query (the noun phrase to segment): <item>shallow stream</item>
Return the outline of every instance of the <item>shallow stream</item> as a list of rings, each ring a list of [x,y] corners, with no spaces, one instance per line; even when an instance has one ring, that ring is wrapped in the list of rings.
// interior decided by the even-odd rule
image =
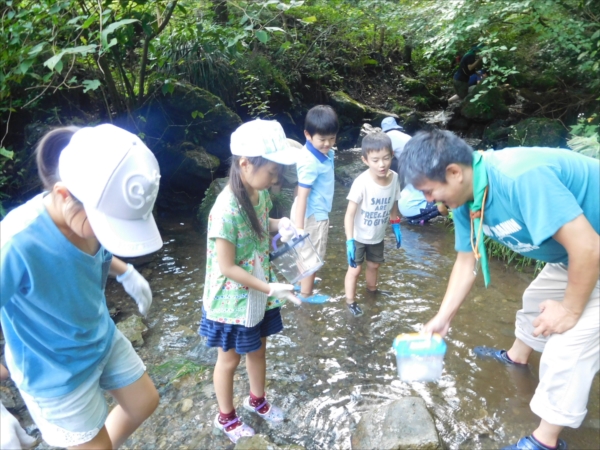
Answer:
[[[343,297],[343,283],[346,270],[345,241],[343,226],[347,188],[337,184],[325,267],[318,273],[323,280],[318,289],[334,298],[324,305],[284,306],[282,313],[286,330],[268,341],[268,392],[272,400],[286,411],[289,421],[273,430],[241,409],[241,402],[249,388],[243,363],[237,371],[235,386],[235,402],[244,418],[261,433],[277,444],[298,444],[310,449],[349,449],[352,431],[365,410],[405,396],[421,396],[427,404],[443,442],[449,448],[498,448],[532,432],[539,420],[527,406],[536,388],[539,355],[534,355],[530,371],[512,370],[496,363],[477,359],[471,349],[478,344],[508,348],[514,339],[514,318],[523,292],[533,275],[516,272],[497,261],[491,261],[492,284],[487,290],[480,279],[454,321],[447,339],[448,345],[443,376],[437,383],[402,383],[397,377],[394,357],[390,351],[392,341],[398,333],[415,331],[436,312],[445,290],[454,259],[453,233],[440,223],[418,227],[403,226],[403,247],[396,251],[391,230],[385,240],[386,262],[380,270],[380,288],[395,292],[392,297],[366,296],[363,276],[358,289],[365,315],[354,319],[346,309]],[[139,351],[162,395],[159,410],[125,443],[127,448],[231,448],[229,441],[221,435],[212,435],[210,424],[218,410],[211,380],[216,351],[205,348],[196,333],[201,314],[205,256],[205,236],[195,232],[188,220],[164,219],[160,223],[165,245],[143,269],[153,288],[154,302],[147,322],[149,330]],[[599,447],[600,421],[599,383],[596,375],[588,407],[589,413],[579,430],[567,429],[562,435],[573,449],[590,449]],[[117,283],[110,282],[106,296],[121,309],[121,317],[126,317],[136,309]]]

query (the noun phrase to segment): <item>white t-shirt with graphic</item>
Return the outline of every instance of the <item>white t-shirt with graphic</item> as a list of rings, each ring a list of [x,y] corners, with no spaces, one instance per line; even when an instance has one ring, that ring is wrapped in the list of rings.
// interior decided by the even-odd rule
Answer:
[[[392,175],[392,182],[387,186],[381,186],[375,182],[367,170],[357,177],[354,181],[348,194],[347,199],[358,204],[354,222],[354,239],[364,244],[376,244],[380,242],[384,239],[386,227],[389,221],[390,213],[394,203],[400,198],[400,189],[398,181],[398,176],[396,172],[390,171]]]

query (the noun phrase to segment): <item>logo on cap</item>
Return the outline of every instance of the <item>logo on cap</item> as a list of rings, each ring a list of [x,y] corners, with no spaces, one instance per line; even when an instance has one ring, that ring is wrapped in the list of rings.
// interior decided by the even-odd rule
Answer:
[[[144,220],[147,220],[152,211],[152,205],[153,205],[158,193],[160,176],[156,170],[153,171],[150,179],[144,173],[136,173],[132,174],[125,179],[123,187],[124,193],[124,199],[127,205],[133,209],[138,210],[143,208],[149,205],[150,207],[142,216]]]

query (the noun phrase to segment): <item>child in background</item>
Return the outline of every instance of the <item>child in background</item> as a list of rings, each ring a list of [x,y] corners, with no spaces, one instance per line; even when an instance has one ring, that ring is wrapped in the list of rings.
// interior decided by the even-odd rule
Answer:
[[[330,106],[318,105],[308,111],[305,121],[305,129],[304,133],[307,141],[303,149],[299,151],[297,156],[298,192],[292,207],[291,218],[292,222],[300,234],[308,233],[317,253],[324,262],[329,226],[329,213],[332,207],[334,188],[334,153],[332,149],[335,142],[339,126],[337,114]],[[329,295],[313,294],[316,272],[300,281],[300,300],[311,303],[322,303],[330,299]]]
[[[6,341],[5,354],[8,369],[45,441],[53,447],[117,448],[149,417],[158,405],[158,394],[140,358],[109,316],[105,296],[105,285],[108,274],[115,275],[146,315],[153,298],[148,283],[134,268],[113,256],[113,252],[126,257],[140,256],[158,250],[163,243],[151,213],[159,187],[159,167],[154,156],[137,136],[112,125],[100,125],[92,128],[60,128],[47,133],[37,147],[36,154],[39,175],[46,191],[9,213],[1,223],[1,323]],[[109,413],[103,391],[108,391],[119,404]],[[2,442],[11,437],[2,434]]]
[[[281,410],[267,401],[265,391],[267,337],[283,330],[280,309],[286,300],[301,303],[292,293],[293,285],[278,284],[270,266],[269,255],[269,232],[279,231],[284,234],[290,219],[269,219],[269,211],[272,206],[268,190],[279,178],[283,164],[294,164],[297,151],[290,147],[280,124],[275,121],[254,120],[240,126],[231,136],[232,160],[228,184],[216,199],[209,216],[207,235],[207,255],[203,313],[199,333],[206,338],[208,347],[218,347],[218,356],[213,375],[213,379],[219,410],[213,425],[222,431],[234,443],[244,436],[253,436],[254,430],[239,419],[233,404],[233,377],[242,355],[246,354],[246,366],[250,383],[250,392],[243,402],[245,408],[272,423],[282,422],[284,416]],[[287,240],[293,236],[281,236]],[[292,234],[296,231],[291,227]]]
[[[428,202],[422,192],[414,188],[411,184],[407,184],[401,192],[401,197],[398,203],[400,212],[409,224],[414,225],[422,225],[434,218],[441,215],[444,216],[448,215],[448,210],[446,206],[441,203],[437,204],[434,202]]]
[[[392,141],[384,132],[366,135],[362,142],[362,160],[369,168],[356,178],[347,197],[349,201],[344,223],[347,241],[347,255],[349,267],[345,279],[346,303],[353,316],[360,316],[364,313],[355,299],[357,281],[360,274],[363,260],[367,260],[366,276],[367,292],[373,293],[392,294],[377,289],[378,275],[378,268],[384,261],[384,242],[385,230],[390,219],[395,220],[399,219],[397,202],[400,196],[397,172],[390,170],[393,156]],[[399,229],[394,228],[396,239],[396,248],[400,247]]]

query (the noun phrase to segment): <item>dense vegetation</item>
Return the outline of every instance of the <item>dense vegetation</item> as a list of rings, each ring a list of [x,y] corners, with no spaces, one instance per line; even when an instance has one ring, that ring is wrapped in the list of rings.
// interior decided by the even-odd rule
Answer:
[[[450,93],[450,80],[457,63],[455,59],[477,41],[487,44],[482,53],[492,74],[486,82],[489,87],[505,83],[543,93],[533,114],[560,119],[566,127],[576,126],[579,147],[588,152],[598,140],[600,85],[600,2],[593,0],[294,0],[172,0],[6,0],[0,7],[0,115],[2,126],[0,130],[0,199],[22,192],[29,162],[28,152],[19,151],[30,145],[24,130],[33,123],[58,124],[66,122],[94,123],[126,116],[135,124],[140,109],[155,92],[170,93],[178,83],[191,83],[217,95],[243,118],[271,116],[283,112],[303,111],[304,106],[327,100],[330,92],[341,89],[369,105],[394,111],[406,106],[423,109],[435,104],[442,105]],[[425,92],[411,89],[410,79],[425,83]],[[202,118],[208,111],[194,111],[195,117]]]

